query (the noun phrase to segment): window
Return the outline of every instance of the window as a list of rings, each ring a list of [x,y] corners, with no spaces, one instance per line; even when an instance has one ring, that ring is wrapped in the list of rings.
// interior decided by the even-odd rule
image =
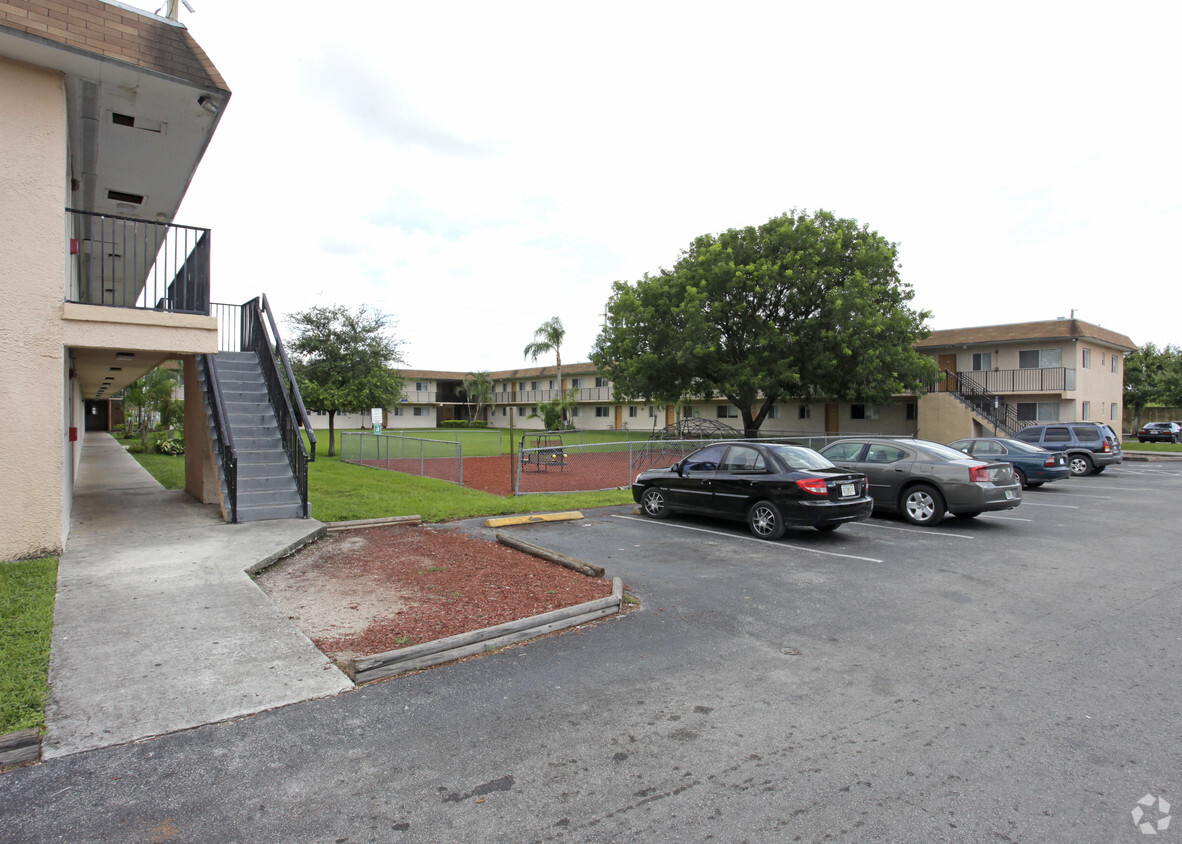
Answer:
[[[812,418],[811,405],[801,404],[798,410],[798,418],[803,420]]]
[[[604,377],[598,377],[598,375],[595,379],[595,387],[605,387],[609,386],[609,380]]]
[[[1081,355],[1081,365],[1083,369],[1089,369],[1091,362],[1091,350],[1083,347]]]
[[[525,389],[525,382],[523,381],[518,383],[518,390],[523,392]]]
[[[1059,417],[1059,406],[1057,402],[1033,402],[1025,403],[1019,402],[1016,409],[1019,421],[1035,422],[1040,420],[1049,422],[1058,421]]]
[[[1109,410],[1110,421],[1115,421],[1117,417],[1117,403],[1113,402],[1110,407]]]
[[[876,420],[880,418],[880,412],[878,407],[874,405],[858,404],[851,404],[850,409],[850,418],[861,420]]]
[[[833,462],[840,460],[856,461],[865,444],[858,442],[838,442],[831,448],[826,451],[826,458]]]
[[[420,407],[414,407],[413,410],[413,414],[416,418],[424,415],[424,408]]]
[[[990,370],[992,365],[991,358],[991,353],[974,353],[972,356],[972,369],[975,371],[986,371]]]
[[[597,418],[607,418],[609,415],[609,407],[605,406],[595,406],[595,414]]]
[[[738,410],[736,407],[729,405],[721,405],[716,408],[717,418],[738,418],[739,414]]]
[[[501,411],[503,417],[507,416],[507,408],[502,406]]]
[[[582,378],[570,378],[571,389],[580,389],[582,386]]]
[[[692,405],[685,405],[683,409],[683,418],[694,418],[700,416],[700,412]]]
[[[415,391],[424,392],[429,390],[428,382],[417,381],[415,384]]]
[[[878,444],[870,444],[867,451],[864,461],[872,463],[888,463],[895,462],[902,459],[908,454],[900,448],[894,446]]]
[[[905,405],[905,419],[908,421],[913,421],[917,419],[917,407],[915,403],[909,403]]]
[[[1083,401],[1081,405],[1080,421],[1090,421],[1090,401]]]
[[[1048,427],[1044,433],[1044,442],[1071,442],[1072,438],[1070,431],[1067,427]]]
[[[635,406],[628,406],[628,412],[629,418],[637,418],[638,414],[638,408]]]
[[[530,384],[530,390],[531,390],[535,391],[539,389],[538,384],[540,383],[536,381],[532,381]]]
[[[767,418],[774,419],[779,419],[781,416],[781,409],[779,405],[773,405],[770,409]]]
[[[742,472],[763,471],[765,467],[763,456],[754,448],[747,446],[731,446],[728,451],[721,467],[722,471],[738,471]]]
[[[394,410],[394,415],[397,416],[403,416],[403,408],[401,407],[395,407]]]
[[[1083,426],[1071,427],[1076,438],[1083,442],[1098,442],[1102,439],[1099,427],[1093,425]]]
[[[1051,368],[1057,368],[1062,366],[1062,352],[1060,348],[1019,351],[1019,368],[1024,369]]]
[[[652,406],[648,406],[648,414],[650,418],[656,418],[656,407]]]
[[[1113,355],[1111,359],[1111,372],[1115,374],[1118,372],[1118,359],[1116,355]]]
[[[555,382],[553,378],[549,380],[549,385],[548,389],[549,389],[553,390],[555,386]]]
[[[576,417],[580,415],[580,408],[576,406],[570,409],[570,417]]]

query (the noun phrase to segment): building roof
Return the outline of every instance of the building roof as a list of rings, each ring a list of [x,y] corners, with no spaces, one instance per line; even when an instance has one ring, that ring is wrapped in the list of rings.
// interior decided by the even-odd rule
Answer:
[[[1006,342],[1063,340],[1068,339],[1087,339],[1107,344],[1131,352],[1137,345],[1127,336],[1081,320],[1071,319],[1057,319],[1044,321],[940,330],[915,344],[921,350],[960,345],[982,345]]]
[[[98,0],[0,0],[0,28],[31,40],[132,65],[145,70],[188,81],[199,87],[229,91],[226,83],[205,53],[182,24],[149,13]]]
[[[488,372],[489,380],[514,380],[557,375],[556,366],[546,366],[521,369]],[[419,378],[437,380],[464,380],[468,378],[469,373],[465,372],[413,369],[397,369],[404,378]],[[562,366],[563,376],[595,374],[600,371],[594,364],[587,362],[573,363]]]

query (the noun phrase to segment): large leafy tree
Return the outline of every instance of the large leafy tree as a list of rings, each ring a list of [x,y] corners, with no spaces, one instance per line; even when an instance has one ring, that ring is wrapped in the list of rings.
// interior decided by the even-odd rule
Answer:
[[[161,367],[157,367],[123,389],[123,405],[134,411],[128,418],[134,418],[136,428],[140,434],[143,445],[147,449],[151,415],[160,412],[162,422],[169,422],[169,408],[174,402],[172,395],[179,382],[175,373],[171,370]]]
[[[777,400],[816,397],[880,403],[899,393],[923,390],[935,375],[934,361],[915,350],[913,343],[927,334],[928,313],[911,309],[912,289],[899,278],[897,246],[853,220],[820,210],[811,215],[794,211],[760,225],[696,238],[672,267],[634,282],[615,282],[608,306],[608,317],[591,356],[597,366],[610,372],[619,397],[671,403],[689,395],[722,396],[739,409],[747,434],[756,433]]]
[[[1160,348],[1150,341],[1126,355],[1124,365],[1124,403],[1127,411],[1131,410],[1133,431],[1141,426],[1141,412],[1146,406],[1159,404],[1170,406],[1182,406],[1182,350],[1170,345]]]
[[[399,349],[400,343],[390,334],[394,324],[389,316],[362,305],[352,310],[340,305],[313,307],[307,310],[288,315],[287,319],[295,332],[295,338],[289,347],[293,357],[293,368],[306,408],[329,415],[329,457],[334,456],[334,433],[336,412],[357,413],[375,407],[388,407],[398,400],[402,389],[402,379],[391,367],[404,362]]]

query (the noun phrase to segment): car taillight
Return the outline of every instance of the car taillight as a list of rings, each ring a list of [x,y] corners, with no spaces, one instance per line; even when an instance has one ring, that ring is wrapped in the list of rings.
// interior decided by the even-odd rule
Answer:
[[[827,482],[822,478],[807,478],[797,480],[796,483],[800,489],[811,494],[820,495],[828,495]]]
[[[1103,444],[1102,451],[1105,453],[1109,453],[1111,450],[1111,445],[1106,439]]]
[[[976,466],[970,467],[969,472],[970,481],[976,483],[990,482],[991,477],[987,466]]]
[[[1044,467],[1054,467],[1057,462],[1056,458],[1053,456],[1049,456],[1044,462]]]

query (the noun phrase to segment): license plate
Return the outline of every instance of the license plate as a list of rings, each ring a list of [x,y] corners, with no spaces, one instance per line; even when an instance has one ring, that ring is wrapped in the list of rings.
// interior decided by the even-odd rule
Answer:
[[[841,484],[841,497],[850,497],[856,495],[856,485],[851,483]]]
[[[1012,500],[1015,496],[1015,492],[1012,490],[1005,490],[1005,498],[1008,500]]]

